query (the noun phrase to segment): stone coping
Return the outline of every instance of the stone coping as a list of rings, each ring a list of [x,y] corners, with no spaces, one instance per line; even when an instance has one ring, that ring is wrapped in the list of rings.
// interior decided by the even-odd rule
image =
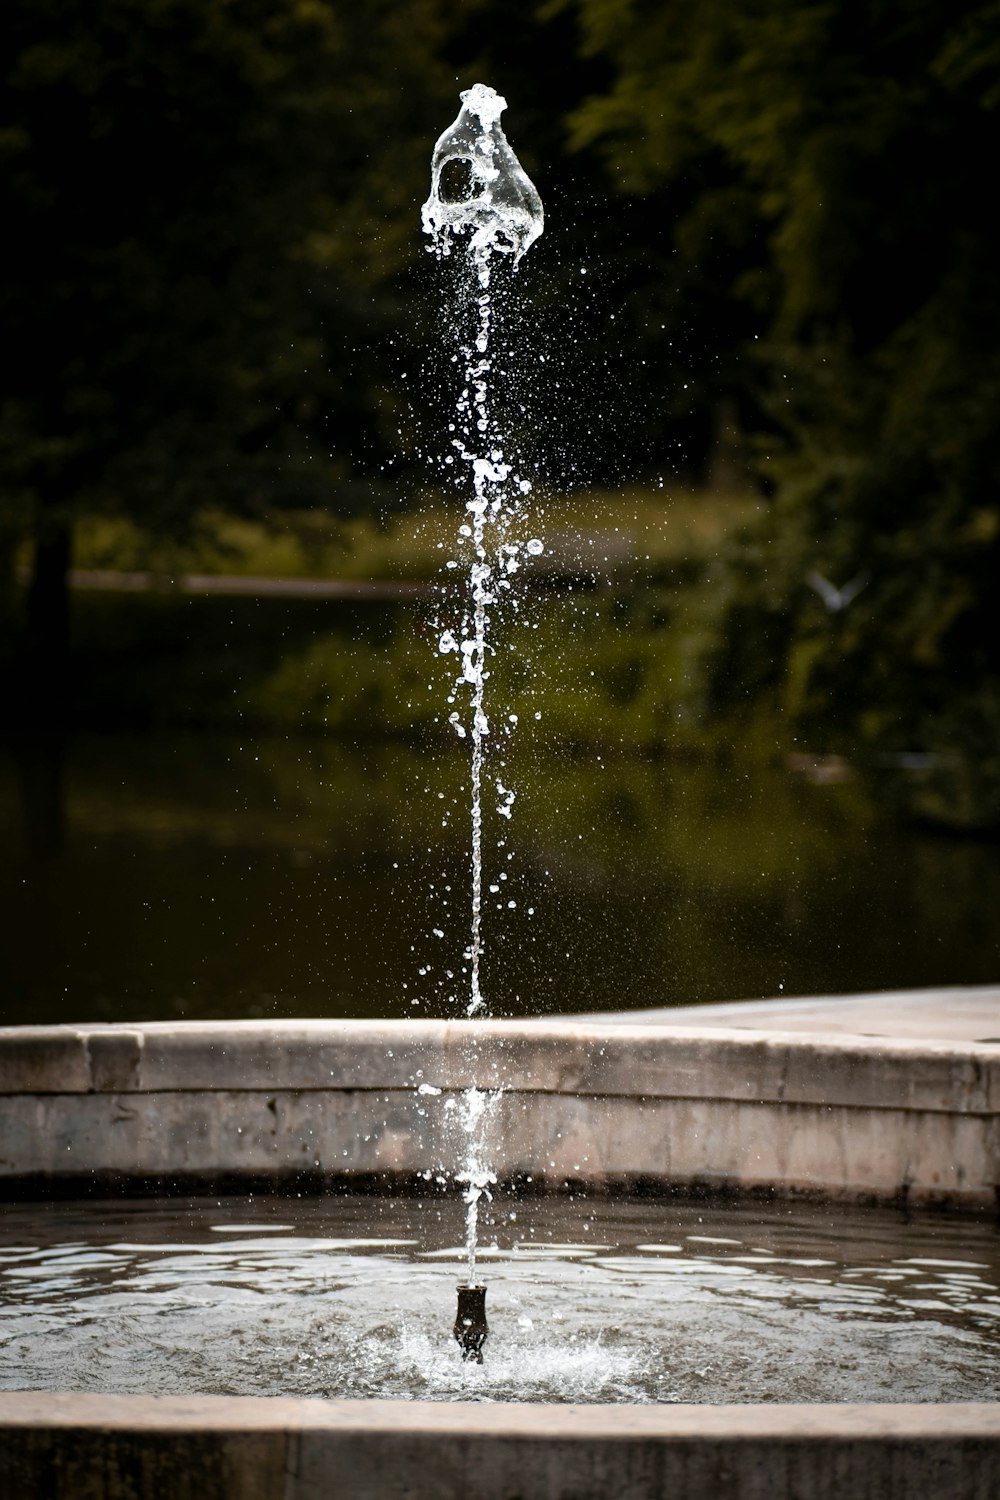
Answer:
[[[671,1025],[846,1034],[871,1038],[890,1036],[997,1044],[1000,1040],[1000,985],[968,985],[861,993],[778,997],[645,1008],[628,1012],[596,1012],[571,1018],[583,1022]]]
[[[898,1405],[578,1406],[226,1397],[131,1397],[92,1394],[0,1392],[0,1495],[65,1500],[131,1500],[138,1494],[161,1494],[201,1500],[320,1500],[336,1493],[354,1500],[512,1500],[664,1500],[855,1500],[991,1500],[1000,1490],[1000,1404]]]
[[[452,1092],[470,1087],[603,1098],[706,1099],[983,1115],[1000,1114],[1000,1047],[988,1044],[670,1026],[559,1022],[319,1021],[299,1020],[0,1028],[0,1095],[137,1094],[226,1090],[231,1092],[408,1090],[424,1084]]]
[[[1000,1402],[902,1403],[813,1403],[665,1404],[499,1402],[200,1395],[122,1395],[88,1392],[0,1391],[0,1433],[14,1427],[147,1431],[285,1431],[310,1428],[388,1435],[399,1431],[445,1436],[550,1436],[614,1438],[654,1435],[682,1438],[745,1439],[760,1436],[798,1438],[888,1436],[900,1438],[962,1436],[1000,1441]]]

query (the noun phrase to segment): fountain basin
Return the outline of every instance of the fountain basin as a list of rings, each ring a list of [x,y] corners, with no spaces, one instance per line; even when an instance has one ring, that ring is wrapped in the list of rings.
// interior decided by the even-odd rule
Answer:
[[[491,1119],[490,1156],[502,1185],[594,1195],[645,1192],[845,1201],[995,1214],[1000,1180],[1000,1046],[647,1026],[556,1023],[249,1023],[14,1028],[0,1034],[0,1192],[10,1200],[124,1193],[397,1188],[435,1189],[434,1176],[458,1160],[448,1104],[471,1084],[504,1090]],[[585,1496],[815,1500],[923,1495],[928,1500],[984,1500],[1000,1491],[1000,1405],[980,1402],[849,1405],[573,1405],[189,1396],[125,1396],[11,1391],[0,1395],[0,1495],[100,1496],[105,1500],[141,1493],[260,1496],[457,1497],[472,1492],[502,1500],[579,1500]],[[447,1296],[440,1337],[450,1346],[451,1295]]]
[[[454,1191],[427,1189],[418,1197],[347,1193],[103,1199],[7,1204],[0,1226],[0,1391],[25,1389],[165,1396],[219,1395],[630,1405],[829,1402],[982,1402],[1000,1398],[1000,1224],[967,1216],[830,1205],[551,1193],[529,1199],[500,1192],[480,1205],[478,1275],[488,1286],[489,1339],[479,1362],[486,1307],[456,1308],[456,1285],[466,1273],[463,1201]]]

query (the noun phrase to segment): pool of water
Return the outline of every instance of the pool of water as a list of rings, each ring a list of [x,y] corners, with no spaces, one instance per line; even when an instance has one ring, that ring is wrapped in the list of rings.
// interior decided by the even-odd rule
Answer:
[[[35,1022],[291,1016],[449,1016],[464,1009],[463,951],[468,941],[468,829],[465,755],[460,744],[427,754],[385,742],[356,747],[334,740],[228,738],[209,734],[89,735],[0,751],[0,905],[0,1022]],[[527,735],[506,784],[518,789],[513,819],[489,835],[484,980],[494,1015],[578,1013],[762,996],[994,982],[1000,968],[1000,845],[950,839],[900,827],[873,807],[859,781],[819,785],[760,765],[548,754]]]
[[[197,1393],[577,1402],[946,1401],[1000,1399],[1000,1227],[991,1222],[903,1216],[885,1211],[704,1206],[657,1200],[497,1199],[485,1216],[481,1262],[491,1331],[483,1366],[463,1364],[450,1334],[462,1266],[460,1206],[453,1198],[390,1201],[346,1196],[327,1199],[282,1198],[7,1205],[0,1228],[0,1388],[138,1393]]]

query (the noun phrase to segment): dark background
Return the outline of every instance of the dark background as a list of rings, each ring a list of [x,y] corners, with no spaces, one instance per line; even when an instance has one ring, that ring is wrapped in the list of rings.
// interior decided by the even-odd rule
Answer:
[[[456,114],[458,90],[481,78],[507,96],[506,130],[546,204],[546,231],[527,257],[503,332],[517,370],[506,395],[511,443],[538,474],[537,495],[560,542],[525,587],[545,689],[514,676],[504,690],[523,707],[546,698],[545,734],[523,750],[526,778],[540,762],[635,765],[663,785],[641,817],[660,828],[672,767],[754,766],[748,777],[806,776],[811,796],[848,797],[841,869],[874,870],[898,837],[936,872],[899,910],[899,951],[927,908],[943,916],[941,964],[804,962],[799,987],[905,982],[914,966],[943,983],[969,951],[973,979],[988,973],[997,942],[985,917],[961,944],[970,909],[953,892],[990,889],[1000,823],[1000,422],[1000,261],[991,182],[1000,144],[1000,44],[995,7],[906,0],[850,8],[809,0],[549,0],[543,4],[426,0],[9,0],[0,19],[0,321],[0,704],[9,842],[8,930],[33,935],[7,968],[19,1016],[58,986],[36,965],[52,916],[14,899],[54,859],[69,892],[92,879],[74,860],[94,807],[138,774],[136,743],[219,745],[312,736],[342,768],[375,762],[390,744],[432,757],[443,736],[435,698],[425,696],[431,616],[448,615],[425,516],[462,508],[440,469],[442,417],[453,397],[442,319],[449,294],[417,231],[433,140]],[[170,583],[189,572],[353,579],[428,587],[432,603],[199,597]],[[691,971],[676,999],[776,989],[793,919],[782,907],[768,942],[777,959],[742,970],[735,950],[710,984],[705,959],[661,957],[646,978]],[[154,824],[209,838],[182,785],[163,790]],[[625,840],[636,869],[651,859],[665,892],[651,922],[679,909],[665,846]],[[630,793],[620,787],[603,808],[566,821],[577,843],[618,827]],[[752,896],[758,825],[743,802],[748,845],[733,861]],[[736,910],[718,869],[705,899],[721,924]],[[277,757],[273,802],[313,750]],[[822,811],[805,855],[835,838]],[[92,745],[104,745],[105,790],[95,792]],[[61,963],[87,946],[80,931],[65,931]],[[410,794],[405,783],[384,804],[390,825]],[[211,777],[216,810],[234,795]],[[954,881],[954,859],[981,873]],[[821,888],[810,931],[823,930]]]

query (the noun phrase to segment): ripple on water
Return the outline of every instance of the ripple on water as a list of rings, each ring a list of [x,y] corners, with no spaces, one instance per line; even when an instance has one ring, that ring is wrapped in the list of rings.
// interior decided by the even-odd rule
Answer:
[[[10,1206],[0,1227],[0,1387],[166,1393],[204,1392],[498,1401],[606,1402],[997,1399],[1000,1395],[1000,1233],[994,1224],[938,1219],[905,1223],[891,1213],[712,1209],[668,1202],[596,1203],[539,1198],[519,1203],[515,1236],[503,1205],[492,1209],[482,1256],[491,1334],[483,1366],[463,1363],[450,1331],[465,1248],[458,1241],[462,1205],[347,1199]]]

